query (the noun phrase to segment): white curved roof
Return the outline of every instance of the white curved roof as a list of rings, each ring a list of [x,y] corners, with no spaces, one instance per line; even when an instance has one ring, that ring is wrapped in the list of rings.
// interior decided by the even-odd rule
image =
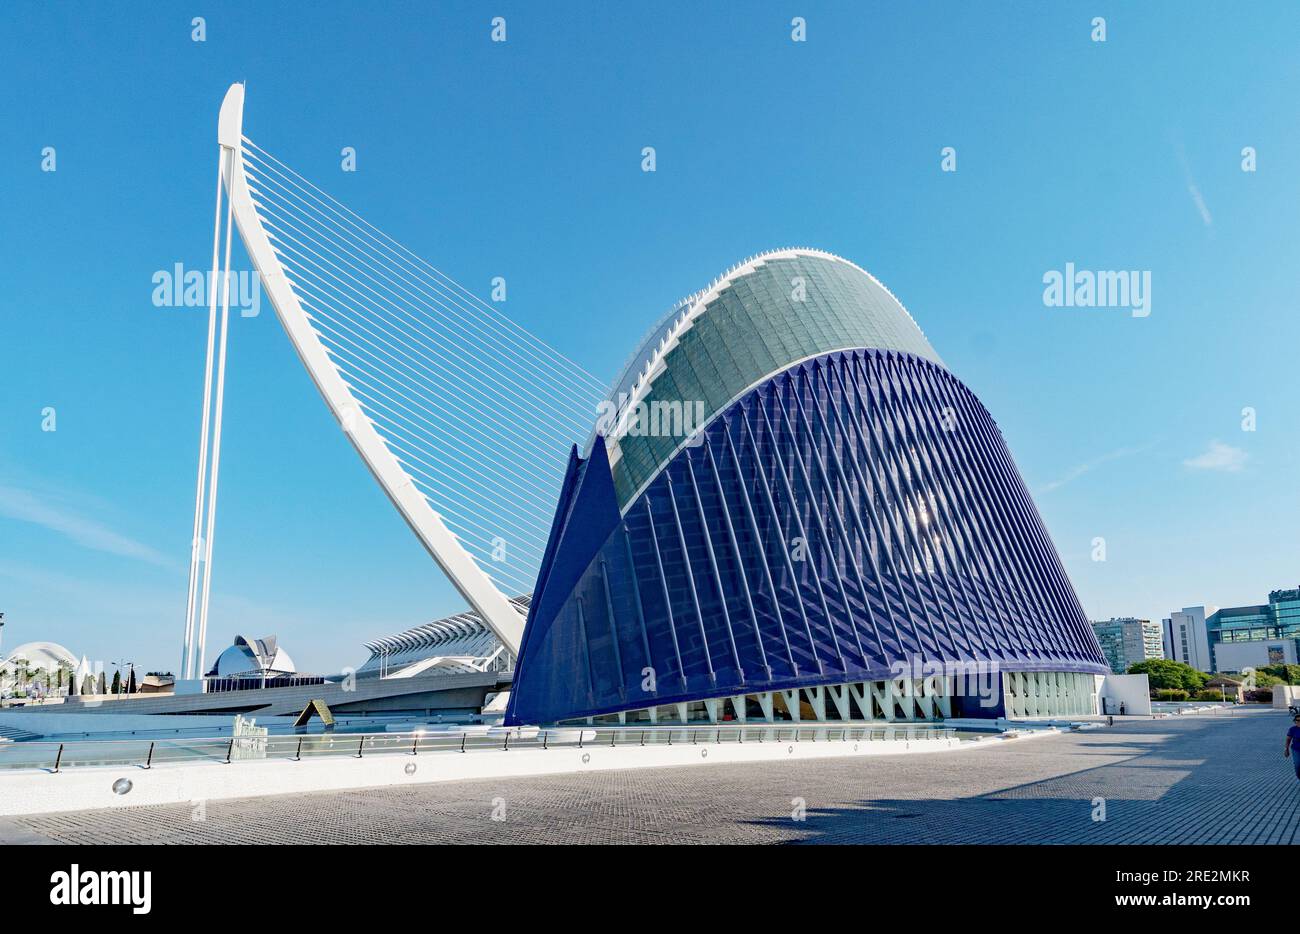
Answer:
[[[913,318],[888,289],[859,265],[822,250],[800,247],[765,252],[734,266],[707,287],[679,302],[645,337],[613,385],[606,415],[599,421],[587,447],[588,454],[597,432],[603,434],[621,501],[626,504],[688,439],[682,436],[673,446],[660,438],[637,438],[647,405],[703,406],[706,423],[746,392],[787,367],[829,352],[869,349],[910,353],[944,365]]]
[[[31,668],[41,668],[52,670],[63,664],[75,669],[79,661],[69,650],[60,644],[49,642],[28,642],[17,647],[6,653],[5,664],[17,659],[25,659]]]
[[[870,273],[851,261],[830,252],[808,247],[790,247],[761,252],[735,264],[705,287],[677,302],[663,315],[643,338],[628,359],[611,387],[609,398],[616,401],[622,393],[627,393],[634,401],[654,379],[657,365],[720,292],[736,280],[749,274],[767,261],[800,256],[816,257],[845,264],[860,273],[890,296],[924,338],[924,333],[907,310],[892,292]]]

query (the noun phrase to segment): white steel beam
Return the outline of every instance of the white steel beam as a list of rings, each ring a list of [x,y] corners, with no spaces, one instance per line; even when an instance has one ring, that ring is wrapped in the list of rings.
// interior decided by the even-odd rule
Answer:
[[[241,237],[280,320],[308,373],[371,473],[445,575],[512,655],[518,657],[525,619],[472,558],[412,480],[378,433],[326,352],[274,250],[249,193],[242,160],[242,134],[243,84],[235,84],[227,91],[219,122],[219,143],[234,150],[231,169],[227,177],[227,190]]]

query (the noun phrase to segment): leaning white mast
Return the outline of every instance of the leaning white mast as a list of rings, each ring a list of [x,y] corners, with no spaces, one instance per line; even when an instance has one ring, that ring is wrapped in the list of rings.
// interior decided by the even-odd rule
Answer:
[[[250,191],[244,167],[242,125],[244,86],[236,83],[229,88],[222,105],[219,123],[219,142],[227,159],[225,178],[229,209],[251,262],[293,346],[335,417],[373,476],[444,573],[512,655],[518,655],[524,627],[524,615],[489,578],[421,492],[379,433],[328,353],[285,272]],[[219,371],[211,494],[209,502],[209,534],[205,546],[210,561],[217,453],[219,441],[221,380]],[[206,630],[206,596],[202,602],[198,632],[200,659]],[[211,566],[205,568],[204,587],[205,596]],[[223,319],[227,303],[223,297]]]

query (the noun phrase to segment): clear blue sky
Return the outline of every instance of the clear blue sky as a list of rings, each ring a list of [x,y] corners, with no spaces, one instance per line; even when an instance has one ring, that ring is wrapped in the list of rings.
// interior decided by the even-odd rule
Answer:
[[[610,379],[638,337],[670,304],[751,253],[791,244],[827,248],[871,270],[907,305],[941,355],[997,417],[1090,616],[1160,616],[1187,603],[1257,603],[1270,588],[1300,582],[1296,475],[1300,385],[1291,367],[1300,338],[1296,296],[1300,70],[1300,9],[1291,3],[832,4],[793,0],[775,4],[4,4],[0,11],[0,232],[0,609],[8,613],[4,644],[47,638],[105,662],[128,656],[149,669],[179,665],[207,313],[152,306],[154,272],[209,262],[216,110],[229,82],[247,80],[246,133],[478,294],[506,275],[512,316],[597,375]],[[278,634],[303,668],[329,672],[364,659],[361,641],[463,608],[338,432],[271,311],[233,326],[209,658],[237,633]],[[1042,275],[1071,261],[1079,268],[1151,270],[1152,314],[1143,320],[1116,309],[1045,308]],[[507,17],[508,43],[489,42],[491,16]],[[640,172],[641,148],[657,147],[658,172]],[[790,42],[790,19],[807,18],[807,43]],[[339,171],[343,146],[357,148],[358,172]],[[1093,16],[1107,17],[1107,42],[1089,41]],[[957,148],[958,171],[939,171],[943,146]],[[1258,172],[1241,172],[1242,147],[1257,148]],[[192,16],[206,16],[207,42],[191,42]],[[1244,406],[1257,409],[1258,431],[1240,430]],[[41,431],[44,406],[56,407],[57,432]],[[40,171],[45,146],[57,150],[57,172]],[[1107,561],[1089,560],[1094,537],[1106,538]]]

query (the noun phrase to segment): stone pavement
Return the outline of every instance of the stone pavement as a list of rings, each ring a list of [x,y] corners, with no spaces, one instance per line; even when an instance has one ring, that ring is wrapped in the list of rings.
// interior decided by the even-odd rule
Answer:
[[[1229,716],[1124,721],[1113,728],[1059,735],[962,752],[642,770],[476,781],[208,802],[203,820],[193,820],[189,805],[146,807],[0,819],[0,843],[887,843],[1115,843],[1220,844],[1300,842],[1300,782],[1280,753],[1288,719],[1278,713],[1255,711]],[[1097,797],[1105,800],[1105,821],[1093,820]],[[806,819],[793,819],[801,799]]]

